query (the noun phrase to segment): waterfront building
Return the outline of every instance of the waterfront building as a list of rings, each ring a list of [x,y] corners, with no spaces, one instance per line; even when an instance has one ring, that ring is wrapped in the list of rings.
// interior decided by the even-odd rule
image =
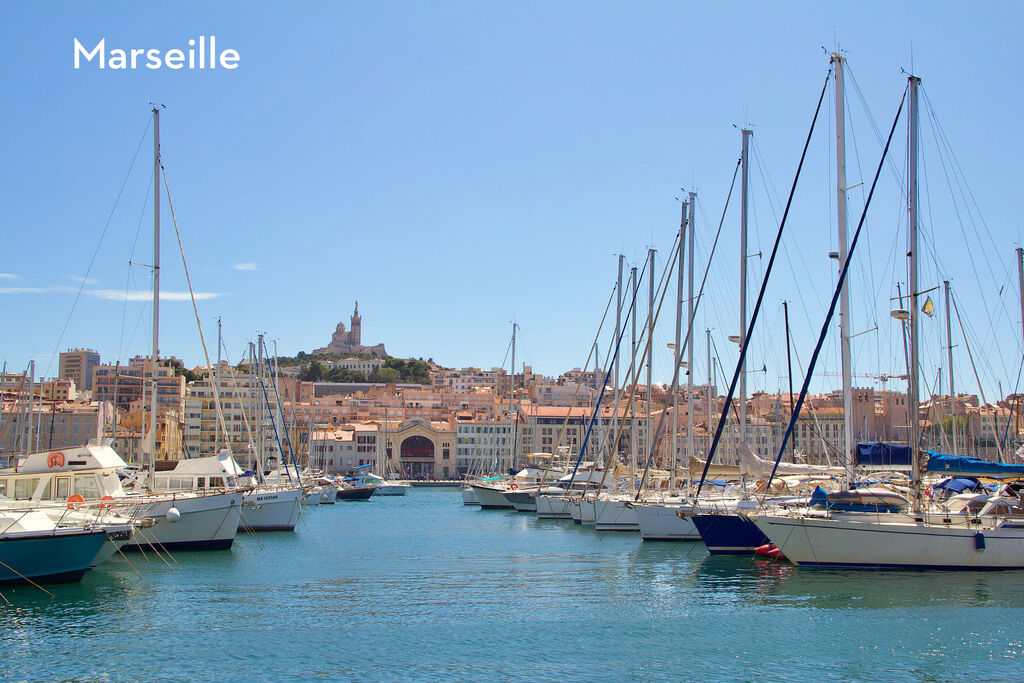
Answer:
[[[137,356],[129,360],[128,365],[98,365],[93,368],[92,399],[100,401],[115,401],[115,395],[118,408],[127,409],[133,402],[150,393],[153,373],[152,359],[148,357]],[[175,373],[174,368],[170,366],[171,361],[181,362],[173,358],[160,360],[157,371],[157,399],[159,404],[177,406],[180,414],[184,409],[185,377]]]
[[[385,451],[391,468],[408,477],[419,478],[453,479],[457,473],[455,450],[456,438],[456,427],[449,422],[435,422],[419,417],[414,417],[402,421],[395,426],[389,424],[385,438]]]
[[[24,400],[16,404],[5,402],[2,414],[4,428],[0,437],[0,453],[8,455],[54,449],[75,448],[87,444],[89,440],[104,435],[106,421],[112,414],[107,407],[95,403],[74,401],[75,402],[50,401],[35,405],[30,415]]]
[[[357,423],[330,430],[314,430],[311,437],[308,466],[319,470],[327,475],[346,474],[351,473],[354,468],[369,464],[375,472],[379,467],[378,457],[379,435],[378,425],[374,423]]]
[[[59,378],[73,380],[78,389],[87,391],[92,389],[93,375],[94,368],[100,364],[100,354],[92,349],[70,349],[59,354]]]
[[[499,419],[489,419],[481,417],[475,419],[461,420],[456,423],[456,468],[459,476],[482,472],[497,472],[498,464],[508,459],[509,446],[513,438],[513,426],[506,413]],[[515,454],[517,458],[526,453],[517,442]]]
[[[276,458],[278,437],[283,449],[287,448],[282,415],[272,394],[268,406],[260,386],[252,374],[232,368],[226,363],[222,363],[218,390],[220,395],[224,424],[221,428],[221,442],[217,443],[218,423],[214,388],[217,384],[215,368],[196,368],[202,378],[189,384],[185,401],[183,443],[189,457],[202,457],[216,454],[219,448],[229,447],[237,461],[247,467],[253,464],[254,449],[250,446],[262,438],[265,453]]]

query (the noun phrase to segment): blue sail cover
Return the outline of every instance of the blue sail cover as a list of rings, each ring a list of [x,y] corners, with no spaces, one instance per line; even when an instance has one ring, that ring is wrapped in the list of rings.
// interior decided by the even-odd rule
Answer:
[[[871,466],[900,466],[909,467],[911,463],[910,449],[906,446],[886,443],[857,443],[857,464]]]
[[[927,451],[928,459],[926,471],[984,476],[1000,478],[1024,477],[1024,465],[1016,465],[995,463],[965,456],[959,456]]]

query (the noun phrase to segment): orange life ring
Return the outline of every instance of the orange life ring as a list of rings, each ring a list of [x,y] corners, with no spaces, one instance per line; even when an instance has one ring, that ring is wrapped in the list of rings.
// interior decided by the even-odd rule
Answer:
[[[68,509],[74,510],[78,510],[85,501],[85,500],[81,495],[77,494],[72,494],[67,500],[67,505]]]
[[[98,508],[102,509],[113,508],[113,503],[100,503]],[[112,501],[115,499],[111,496],[108,495],[101,498],[102,501]]]
[[[510,487],[511,490],[518,490],[519,488],[517,484],[516,483],[512,483]]]

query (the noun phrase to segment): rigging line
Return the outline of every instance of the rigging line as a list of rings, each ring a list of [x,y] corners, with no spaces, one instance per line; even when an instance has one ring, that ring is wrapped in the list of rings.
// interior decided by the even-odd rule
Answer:
[[[951,163],[959,175],[975,208],[979,219],[982,224],[994,250],[999,251],[986,221],[974,194],[970,186],[949,140],[931,102],[926,89],[921,87],[930,117],[943,141],[950,158]],[[1003,263],[1004,270],[1009,278],[1009,272]]]
[[[958,169],[953,167],[955,156],[947,140],[940,138],[941,126],[926,96],[929,117],[932,122],[932,134],[939,152],[939,156],[950,193],[952,198],[955,211],[965,242],[979,291],[984,291],[968,240],[960,210],[952,184],[955,179],[962,200],[979,246],[984,249],[980,233],[973,219],[968,201],[963,191],[963,186],[967,185],[965,177],[961,183],[956,173]],[[998,337],[995,331],[991,312],[988,307],[987,297],[983,297],[986,313],[989,317],[989,323],[993,344]],[[997,297],[999,305],[1007,322],[1012,325],[1013,323],[1007,310],[1005,300],[1001,297]],[[984,226],[995,253],[999,253],[987,225],[978,209],[978,216]],[[1010,280],[1010,274],[1004,261],[1000,261],[1004,274],[1003,285]],[[996,285],[1000,284],[991,266],[991,261],[986,261],[992,281]],[[953,180],[950,179],[950,169],[947,169],[945,157],[941,154],[942,150],[948,154],[950,161],[950,166],[953,171]],[[1007,374],[1007,367],[1000,353],[1000,361],[1003,367],[1003,375]]]
[[[847,104],[847,112],[852,114],[844,119],[847,128],[849,129],[853,144],[853,148],[855,153],[858,178],[863,180],[864,176],[852,113],[852,109]],[[864,261],[866,261],[867,267],[866,282],[873,283],[878,281],[875,277],[873,259],[867,258],[858,264],[864,277]],[[872,325],[878,327],[878,322],[876,305],[866,307]],[[872,234],[870,230],[865,236],[867,253],[874,253],[871,241]],[[865,188],[862,181],[859,185],[861,196],[861,202],[863,204]],[[880,357],[876,352],[876,366],[880,366]],[[878,346],[876,343],[876,351]]]
[[[883,139],[882,133],[877,124],[877,121],[873,115],[862,92],[850,66],[848,61],[845,73],[853,84],[855,92],[864,111],[877,142],[881,147]],[[890,158],[885,162],[893,174],[902,197],[905,199],[905,187],[904,176],[900,171],[893,160]]]
[[[128,298],[128,294],[132,280],[132,260],[141,230],[142,221],[145,216],[153,180],[153,171],[151,171],[146,186],[146,192],[140,213],[135,234],[130,252],[130,257],[126,279],[125,298],[123,304],[121,326],[121,332],[119,340],[119,345],[118,358],[122,357],[124,353],[124,337]]]
[[[201,322],[192,286],[178,226],[169,189],[166,171],[161,160],[160,166],[163,182],[182,261],[185,276],[188,287],[207,367],[212,367],[208,350],[203,333]],[[220,396],[220,386],[215,386],[214,395],[217,418],[225,435],[228,434],[227,426],[223,415]],[[219,383],[214,381],[215,385]]]
[[[151,124],[151,119],[147,116],[147,124],[115,200],[87,268],[85,275],[82,280],[60,334],[55,345],[54,350],[43,374],[48,376],[54,360],[57,356],[64,336],[70,323],[71,318],[76,308],[101,247],[112,221],[115,212],[132,171]]]
[[[869,207],[903,108],[909,88],[909,83],[901,99],[897,113],[893,121],[885,147],[874,176],[868,196],[851,243],[832,297],[829,309],[807,369],[803,385],[786,430],[771,473],[767,481],[766,494],[775,475],[807,394],[821,348],[827,335],[851,260],[859,240]]]
[[[742,345],[739,358],[725,403],[695,496],[697,499],[701,491],[724,427],[729,405],[732,401],[740,373],[744,368],[744,363],[753,331],[759,315],[764,295],[779,247],[805,159],[832,72],[830,63],[809,130],[801,154],[800,159],[774,243],[770,258],[765,270],[766,275],[763,279],[748,328],[743,334]]]
[[[771,180],[769,175],[766,182],[763,161],[757,144],[754,140],[753,148],[755,157],[758,161],[757,166],[766,193],[769,197],[769,205],[772,211],[774,222],[778,224],[778,218],[771,200],[771,193],[778,194],[773,182],[769,193],[768,184]],[[794,281],[799,281],[788,247],[787,243],[783,242],[783,253],[790,268]],[[807,322],[811,324],[811,318],[805,299],[801,296],[799,300]],[[800,259],[807,281],[814,281],[807,266],[806,260]],[[811,288],[812,292],[817,300],[820,308],[824,311],[824,303],[821,299],[817,288]]]
[[[1024,356],[1022,356],[1021,363],[1018,372],[1017,378],[1014,389],[1013,400],[1011,403],[1010,412],[1007,419],[1004,432],[1003,441],[1009,444],[1008,439],[1009,424],[1015,410],[1019,410],[1019,395],[1018,393],[1022,371],[1024,371]],[[1020,462],[1020,455],[1015,452],[1015,454]],[[1015,430],[1015,439],[1016,437],[1016,428]]]
[[[552,451],[552,455],[542,476],[539,487],[543,487],[555,460],[555,456],[562,444],[571,415],[571,410],[575,405],[581,389],[586,383],[585,373],[578,383],[560,429]],[[614,284],[596,333],[594,341],[590,346],[590,351],[583,366],[583,372],[587,373],[598,342],[612,302],[615,297],[618,283]]]
[[[610,363],[605,373],[605,378],[599,394],[581,446],[579,455],[574,466],[568,485],[571,489],[577,472],[586,451],[587,444],[593,427],[594,421],[600,413],[602,400],[612,371],[612,365],[619,352],[626,328],[626,324],[635,307],[639,286],[633,293],[631,302],[623,322],[622,328],[616,330],[618,337]],[[643,268],[639,274],[638,285],[641,281],[646,270],[646,259]],[[617,402],[612,408],[617,416],[619,407]]]
[[[685,338],[680,348],[686,348],[691,342],[693,327],[697,314],[713,259],[735,185],[735,181],[743,158],[739,158],[734,168],[734,172],[721,217],[702,280],[694,306],[693,314],[688,322],[687,331]],[[657,438],[654,438],[651,445],[651,454],[638,487],[635,500],[639,500],[639,494],[654,456]],[[679,376],[673,368],[673,383],[668,395],[673,395],[678,389]],[[661,434],[667,410],[663,410],[659,418],[659,422],[654,434]],[[692,373],[693,369],[688,367],[688,372]],[[688,402],[693,397],[688,397]]]
[[[967,335],[962,322],[957,302],[957,298],[951,291],[950,295],[956,317],[964,340],[968,355],[978,386],[982,404],[987,406],[988,404],[974,361]],[[998,438],[996,442],[999,458],[999,462],[1003,463],[1003,450]]]

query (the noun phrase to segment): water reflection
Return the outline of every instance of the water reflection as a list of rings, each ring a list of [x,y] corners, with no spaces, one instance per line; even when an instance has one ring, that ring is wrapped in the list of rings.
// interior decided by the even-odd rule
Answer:
[[[697,590],[726,599],[741,598],[753,604],[769,606],[794,606],[833,609],[886,609],[896,607],[968,606],[972,607],[1018,605],[1024,602],[1024,571],[981,572],[977,571],[933,571],[874,569],[805,568],[748,556],[707,555],[697,566],[694,576]]]

